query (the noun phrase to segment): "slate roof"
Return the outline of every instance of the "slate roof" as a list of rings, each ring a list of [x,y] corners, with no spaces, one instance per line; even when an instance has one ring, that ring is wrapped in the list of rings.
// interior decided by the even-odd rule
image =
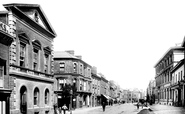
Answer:
[[[70,54],[70,53],[63,51],[54,51],[54,58],[70,58],[79,59],[73,55]]]

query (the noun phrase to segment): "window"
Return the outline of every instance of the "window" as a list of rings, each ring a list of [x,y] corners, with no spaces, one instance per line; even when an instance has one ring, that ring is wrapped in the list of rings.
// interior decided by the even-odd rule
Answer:
[[[25,67],[25,58],[26,48],[26,44],[25,44],[21,42],[20,43],[20,65],[21,67]]]
[[[4,66],[2,65],[0,65],[0,87],[3,87],[3,83],[4,73]]]
[[[47,88],[45,91],[45,104],[48,105],[49,103],[49,90]]]
[[[64,72],[65,70],[65,63],[63,62],[58,63],[60,64],[59,68],[60,66],[60,71]]]
[[[83,70],[83,65],[81,63],[80,68],[80,74],[83,74],[82,71],[83,73],[82,68]]]
[[[77,73],[77,63],[73,63],[74,67],[74,73]]]
[[[27,111],[27,90],[25,86],[22,86],[20,90],[20,112],[23,114],[25,114]]]
[[[84,91],[87,91],[87,84],[84,80]]]
[[[35,49],[34,50],[33,55],[34,53],[33,64],[33,68],[34,70],[38,70],[38,54],[39,50]]]
[[[181,72],[181,80],[183,80],[182,71]]]
[[[59,90],[63,90],[62,89],[64,86],[64,81],[65,83],[64,79],[59,79]]]
[[[34,105],[37,105],[38,107],[39,103],[39,89],[37,88],[35,88],[34,93]]]
[[[45,54],[44,59],[44,72],[47,73],[48,73],[48,67],[49,55],[47,54]]]
[[[43,48],[44,52],[44,72],[49,74],[51,70],[48,70],[51,68],[50,65],[51,60],[50,62],[50,56],[52,51],[49,46],[47,46]]]
[[[91,77],[91,72],[89,68],[88,71],[88,77]]]
[[[82,88],[83,84],[82,86],[82,80],[80,80],[80,89],[82,92]]]

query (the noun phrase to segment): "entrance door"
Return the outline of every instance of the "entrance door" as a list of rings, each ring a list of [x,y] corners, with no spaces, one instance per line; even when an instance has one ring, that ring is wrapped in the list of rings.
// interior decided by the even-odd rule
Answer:
[[[20,110],[22,114],[27,114],[27,91],[25,86],[23,86],[20,91]]]

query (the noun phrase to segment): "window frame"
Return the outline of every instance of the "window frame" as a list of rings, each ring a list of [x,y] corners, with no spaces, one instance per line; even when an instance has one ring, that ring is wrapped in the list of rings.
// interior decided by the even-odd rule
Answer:
[[[26,49],[27,45],[26,47],[27,44],[21,41],[20,42],[19,49],[20,47],[19,54],[19,65],[22,67],[26,67]],[[23,62],[22,64],[20,63]],[[23,52],[23,56],[22,54]],[[23,59],[23,60],[22,61],[22,59]]]
[[[0,79],[2,83],[0,84],[0,88],[4,88],[4,77],[5,67],[2,63],[2,66],[0,63],[0,69],[1,73],[0,71],[1,74],[2,72],[2,76],[0,73],[0,78]]]
[[[44,98],[45,105],[49,105],[50,96],[49,98],[50,94],[49,89],[46,89],[45,92],[45,100]]]
[[[38,68],[39,68],[39,50],[35,48],[33,48],[33,70],[38,71]],[[35,59],[35,57],[37,58]],[[35,56],[35,55],[37,55]],[[37,57],[36,57],[37,56]],[[36,66],[35,66],[36,65]]]
[[[65,62],[63,61],[61,62],[59,62],[59,71],[61,72],[65,72]],[[63,70],[62,71],[62,69],[63,69]]]
[[[34,89],[33,98],[33,105],[35,106],[39,106],[40,98],[40,93],[38,88],[37,87]]]

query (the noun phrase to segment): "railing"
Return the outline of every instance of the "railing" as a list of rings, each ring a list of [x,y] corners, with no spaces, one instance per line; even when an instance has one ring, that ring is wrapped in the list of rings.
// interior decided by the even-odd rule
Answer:
[[[10,72],[24,73],[27,74],[34,76],[44,77],[52,79],[53,77],[53,75],[44,73],[42,72],[37,71],[22,67],[15,65],[10,65]]]

